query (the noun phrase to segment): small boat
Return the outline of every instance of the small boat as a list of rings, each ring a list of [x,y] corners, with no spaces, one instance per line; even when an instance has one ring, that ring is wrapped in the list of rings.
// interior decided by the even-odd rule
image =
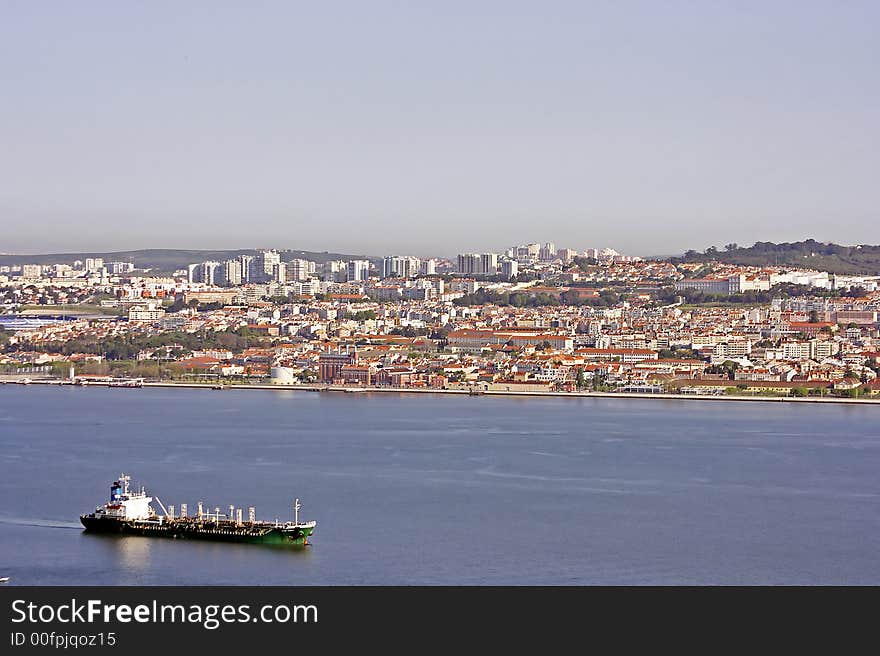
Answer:
[[[0,577],[0,584],[3,584],[8,582],[10,577]]]

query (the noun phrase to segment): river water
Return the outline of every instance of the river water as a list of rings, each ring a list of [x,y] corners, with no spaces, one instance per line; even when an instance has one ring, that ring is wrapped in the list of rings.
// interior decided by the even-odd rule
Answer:
[[[513,584],[880,584],[880,408],[846,405],[581,398],[537,398],[371,393],[355,394],[244,390],[120,389],[0,385],[0,576],[11,576],[10,584],[306,585]],[[318,520],[311,546],[300,550],[150,538],[97,536],[83,533],[77,517],[106,500],[110,482],[124,471],[167,504],[206,502],[206,507],[255,506],[258,518],[291,520],[293,497],[302,499],[301,519]]]

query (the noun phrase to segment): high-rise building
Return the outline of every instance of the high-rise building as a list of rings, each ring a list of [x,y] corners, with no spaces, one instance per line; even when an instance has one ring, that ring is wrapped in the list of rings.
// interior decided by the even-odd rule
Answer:
[[[541,249],[541,245],[538,243],[533,243],[529,244],[516,246],[511,249],[510,248],[511,256],[521,262],[527,263],[536,261],[538,259]]]
[[[468,253],[458,255],[458,271],[463,274],[484,275],[496,275],[498,267],[498,255],[495,253],[484,253],[482,254]]]
[[[392,255],[384,258],[382,276],[383,278],[392,277],[398,277],[411,278],[418,274],[421,263],[421,259],[410,256],[396,256]]]
[[[220,284],[223,278],[222,267],[221,262],[211,261],[188,265],[188,280],[192,283],[202,283],[210,285]]]
[[[504,260],[501,264],[501,272],[502,276],[508,279],[518,276],[518,262],[513,259]]]
[[[207,261],[200,264],[200,270],[199,275],[201,279],[197,282],[202,282],[209,285],[216,285],[216,275],[218,270],[221,266],[219,262],[213,261]]]
[[[276,271],[275,266],[280,264],[280,255],[275,251],[260,251],[256,257],[250,262],[248,282],[264,283],[273,281]]]
[[[370,263],[368,260],[353,260],[348,263],[347,270],[347,280],[351,282],[360,282],[369,279]]]
[[[573,259],[573,258],[579,254],[576,250],[565,248],[557,250],[557,255],[565,264],[570,263]]]
[[[477,273],[481,265],[480,256],[474,253],[465,253],[457,255],[457,269],[459,273],[468,274],[468,275]]]
[[[322,267],[321,267],[324,280],[328,281],[343,282],[347,279],[348,267],[348,263],[341,260],[332,260],[324,263]]]
[[[251,264],[253,260],[253,256],[247,255],[241,255],[237,258],[239,263],[241,271],[241,282],[246,283],[250,281]]]
[[[87,272],[96,272],[103,268],[104,265],[103,258],[86,258],[84,267]]]
[[[279,262],[273,265],[272,277],[272,281],[281,284],[285,284],[287,277],[287,271],[288,265],[283,262]]]
[[[436,275],[436,261],[433,259],[423,260],[421,268],[421,273],[428,275]]]
[[[310,277],[310,273],[313,271],[312,266],[314,264],[307,260],[301,259],[296,259],[289,262],[287,266],[288,279],[292,281],[302,281],[306,280]]]
[[[543,245],[540,249],[538,255],[540,260],[546,262],[552,261],[556,256],[556,247],[554,243],[548,242]]]
[[[216,284],[228,286],[237,286],[242,284],[242,266],[239,258],[223,262],[219,270],[215,276],[215,280]]]
[[[480,269],[479,273],[486,275],[493,275],[497,273],[498,265],[498,255],[495,253],[483,253],[480,257]]]

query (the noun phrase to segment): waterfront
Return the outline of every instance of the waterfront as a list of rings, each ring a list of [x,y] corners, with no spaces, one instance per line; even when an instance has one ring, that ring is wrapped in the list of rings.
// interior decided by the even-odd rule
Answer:
[[[11,576],[13,584],[549,584],[880,583],[880,485],[876,477],[880,456],[876,408],[855,405],[690,403],[655,399],[469,397],[460,395],[322,394],[294,391],[257,394],[155,388],[138,390],[8,385],[0,388],[0,576]],[[76,518],[105,500],[108,483],[124,469],[167,503],[256,506],[259,517],[288,519],[293,496],[303,499],[305,518],[319,521],[311,548],[295,551],[141,538],[111,538],[83,535]]]

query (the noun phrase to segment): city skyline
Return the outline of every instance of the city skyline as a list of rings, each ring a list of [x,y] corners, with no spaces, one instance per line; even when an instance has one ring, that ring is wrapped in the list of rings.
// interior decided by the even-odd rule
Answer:
[[[879,165],[875,115],[880,94],[873,66],[879,55],[874,30],[880,7],[868,1],[829,6],[782,2],[708,6],[685,3],[636,3],[636,7],[562,2],[547,6],[486,2],[430,8],[380,4],[326,7],[267,2],[260,12],[244,6],[97,3],[86,6],[9,5],[0,28],[0,69],[7,84],[0,113],[0,219],[5,227],[0,251],[27,252],[198,246],[205,248],[295,243],[298,249],[322,250],[331,233],[333,248],[352,253],[454,254],[464,245],[480,251],[539,232],[575,246],[584,239],[638,255],[661,255],[730,242],[783,241],[805,237],[840,243],[872,243],[879,197],[873,174]]]
[[[160,246],[135,246],[131,248],[119,249],[84,248],[80,250],[38,250],[0,251],[0,256],[23,257],[41,257],[65,255],[80,256],[122,255],[133,252],[160,251],[191,251],[195,253],[269,251],[282,253],[324,255],[328,254],[349,257],[364,257],[379,259],[390,255],[399,256],[412,256],[425,260],[454,260],[464,252],[503,254],[511,248],[511,244],[495,243],[486,248],[476,248],[463,243],[451,252],[439,252],[426,249],[396,250],[380,245],[376,252],[355,252],[320,244],[311,249],[262,242],[256,245],[222,245],[218,247],[210,247],[202,245],[190,245],[182,247]],[[713,248],[722,252],[722,246],[735,246],[748,248],[753,244],[757,245],[761,240],[746,240],[740,243],[723,244],[719,242],[704,244],[693,249],[681,246],[668,252],[645,252],[619,251],[614,244],[598,243],[585,239],[575,244],[545,239],[519,240],[520,245],[530,244],[540,246],[548,243],[562,250],[574,250],[582,254],[591,250],[612,250],[617,254],[638,257],[644,259],[663,259],[682,256],[691,250],[701,253]],[[852,243],[837,243],[832,240],[817,240],[809,235],[799,239],[790,238],[776,243],[801,243],[809,240],[846,247],[877,246],[868,242]]]

